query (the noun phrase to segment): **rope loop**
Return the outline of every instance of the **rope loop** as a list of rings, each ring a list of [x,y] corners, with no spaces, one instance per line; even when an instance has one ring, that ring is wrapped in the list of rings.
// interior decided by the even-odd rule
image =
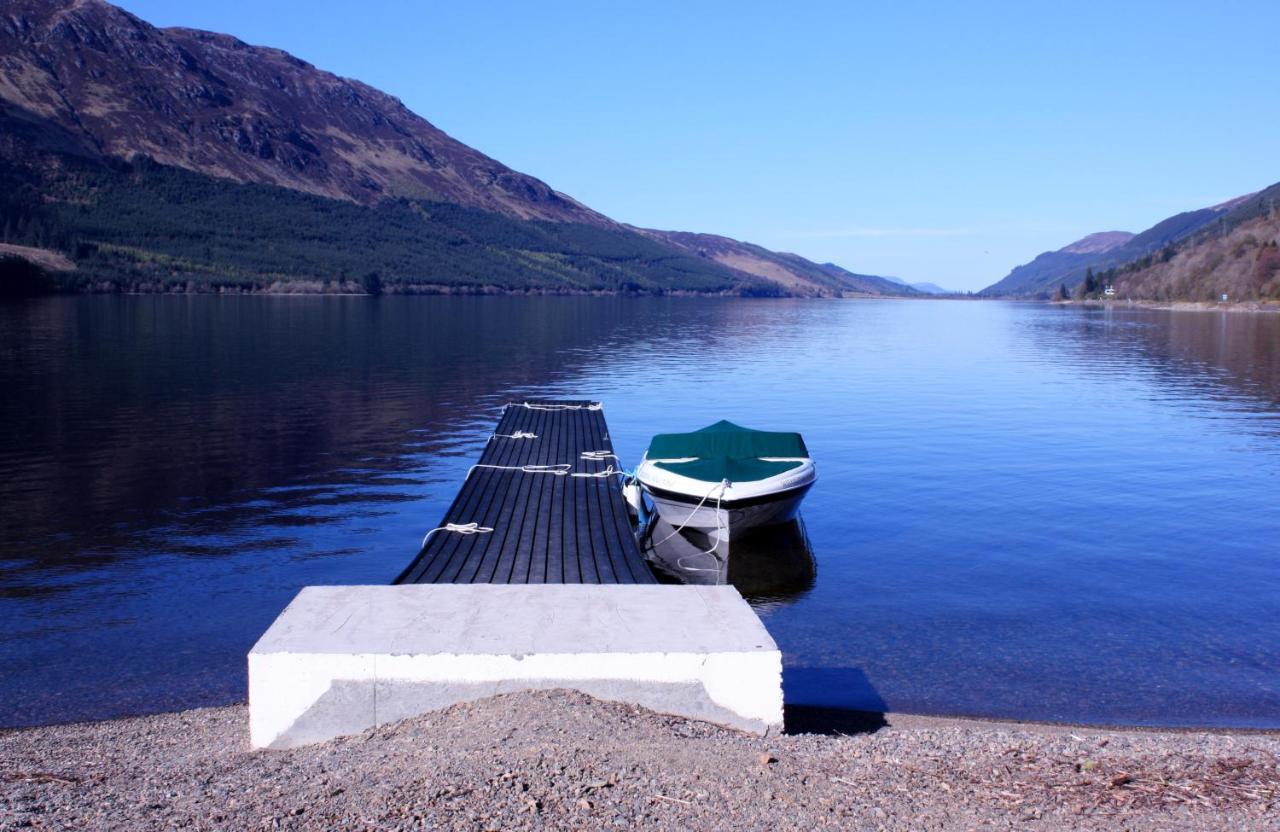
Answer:
[[[475,522],[465,523],[466,524],[447,523],[443,526],[435,528],[427,532],[422,541],[422,547],[425,548],[428,540],[433,534],[443,531],[467,535],[491,533],[495,530],[490,527],[484,527]]]
[[[495,433],[491,434],[490,439],[497,438],[506,438],[515,440],[534,439],[539,438],[535,433],[518,430],[511,434],[505,434]]]
[[[572,477],[581,478],[608,478],[616,475],[621,476],[626,476],[626,471],[616,469],[611,463],[606,468],[595,472],[578,472],[571,475]]]

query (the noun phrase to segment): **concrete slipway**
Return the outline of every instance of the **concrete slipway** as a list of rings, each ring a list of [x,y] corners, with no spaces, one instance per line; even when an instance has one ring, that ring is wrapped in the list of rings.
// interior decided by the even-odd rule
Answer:
[[[477,467],[472,469],[447,515],[394,586],[305,587],[251,650],[248,658],[251,742],[256,747],[287,748],[338,736],[464,701],[523,689],[570,688],[603,698],[763,733],[782,726],[781,654],[758,618],[733,587],[657,585],[635,546],[601,409],[595,402],[538,402],[508,405]]]

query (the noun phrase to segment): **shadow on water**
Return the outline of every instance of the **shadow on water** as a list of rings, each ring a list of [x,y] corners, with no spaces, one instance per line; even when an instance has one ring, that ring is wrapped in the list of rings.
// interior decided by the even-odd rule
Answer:
[[[708,552],[710,541],[699,534],[686,537],[656,516],[641,534],[641,548],[661,579],[672,583],[734,586],[758,613],[767,613],[798,602],[814,588],[816,581],[816,561],[803,520],[759,528],[746,537]],[[884,715],[887,705],[861,669],[860,668],[789,668],[784,671],[786,733],[795,734],[847,735],[873,733],[887,725]],[[843,706],[848,702],[858,703],[858,708]]]
[[[703,585],[732,584],[759,613],[794,603],[809,593],[816,583],[816,563],[809,537],[801,520],[756,529],[749,535],[733,542],[727,551],[723,546],[709,552],[709,540],[686,537],[656,516],[642,534],[640,540],[642,550],[661,578],[676,583]]]
[[[872,733],[888,725],[884,715],[889,707],[863,671],[857,668],[799,668],[784,668],[783,679],[786,703],[784,710],[786,732],[790,734],[815,734],[842,735]]]

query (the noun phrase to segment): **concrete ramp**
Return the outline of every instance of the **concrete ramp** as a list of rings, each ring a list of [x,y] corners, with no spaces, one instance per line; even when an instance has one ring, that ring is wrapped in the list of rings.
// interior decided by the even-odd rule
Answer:
[[[287,748],[333,738],[461,702],[521,689],[563,688],[762,734],[782,728],[781,655],[762,623],[733,587],[587,584],[412,584],[393,586],[305,587],[249,653],[250,734],[254,747]]]

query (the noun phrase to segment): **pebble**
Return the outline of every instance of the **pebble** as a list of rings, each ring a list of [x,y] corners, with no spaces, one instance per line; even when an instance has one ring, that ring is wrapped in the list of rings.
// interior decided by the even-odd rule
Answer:
[[[762,747],[761,738],[561,690],[496,696],[337,740],[288,751],[253,751],[247,745],[247,708],[240,706],[95,723],[0,732],[0,829],[148,830],[157,828],[280,829],[378,828],[485,829],[638,828],[664,830],[867,828],[931,830],[1025,826],[1032,829],[1269,830],[1280,828],[1280,735],[1117,731],[1010,725],[889,715],[887,727],[856,735],[781,735]],[[1143,788],[1169,778],[1191,785],[1242,772],[1262,787],[1223,787],[1204,804],[1147,799]]]

